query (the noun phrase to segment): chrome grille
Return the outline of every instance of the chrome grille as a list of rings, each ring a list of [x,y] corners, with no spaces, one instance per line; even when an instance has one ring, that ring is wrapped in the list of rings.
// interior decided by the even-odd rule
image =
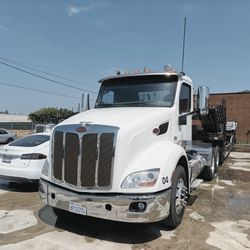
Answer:
[[[88,129],[88,131],[84,133],[75,132],[75,128],[80,127],[77,125],[71,126],[67,125],[56,127],[53,137],[52,150],[52,177],[55,181],[55,182],[68,187],[68,183],[74,189],[78,190],[89,189],[106,189],[111,188],[112,181],[113,165],[116,136],[118,128],[107,126],[95,125]]]
[[[77,185],[77,179],[78,165],[79,145],[79,138],[77,134],[71,133],[66,133],[65,136],[65,142],[64,161],[64,177],[66,182],[75,185]]]
[[[105,134],[102,134],[100,137],[100,147],[99,162],[98,181],[98,186],[109,186],[110,184],[111,169],[110,167],[112,163],[113,153],[112,147],[114,138],[113,134],[109,133]]]
[[[57,179],[62,180],[62,168],[63,150],[63,132],[56,131],[54,135],[54,146],[53,150],[54,154],[53,153],[54,171],[54,177]]]
[[[82,148],[81,167],[81,186],[90,187],[95,186],[95,176],[96,170],[97,150],[97,134],[88,134],[82,137]]]

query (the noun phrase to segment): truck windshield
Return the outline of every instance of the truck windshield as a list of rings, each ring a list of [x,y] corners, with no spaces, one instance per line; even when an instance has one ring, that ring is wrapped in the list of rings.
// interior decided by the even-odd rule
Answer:
[[[98,97],[96,103],[95,108],[114,107],[135,107],[139,106],[146,107],[172,107],[174,102],[175,95],[177,82],[177,76],[156,75],[158,76],[143,76],[123,77],[104,80],[100,89]]]

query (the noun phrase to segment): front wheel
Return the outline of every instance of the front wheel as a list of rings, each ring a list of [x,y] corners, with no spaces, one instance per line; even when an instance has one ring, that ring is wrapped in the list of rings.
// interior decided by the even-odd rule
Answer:
[[[187,178],[186,173],[184,169],[180,164],[175,170],[173,174],[172,181],[172,190],[170,204],[169,215],[163,222],[168,228],[173,229],[177,227],[181,222],[184,214],[186,201],[187,199]]]

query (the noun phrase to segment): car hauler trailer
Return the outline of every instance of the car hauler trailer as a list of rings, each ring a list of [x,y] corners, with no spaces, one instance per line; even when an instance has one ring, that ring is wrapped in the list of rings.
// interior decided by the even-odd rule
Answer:
[[[233,148],[236,142],[236,137],[237,121],[227,121],[226,116],[226,104],[223,99],[220,105],[209,106],[208,113],[204,115],[197,114],[193,116],[192,137],[192,144],[195,149],[199,151],[199,146],[203,147],[208,146],[208,147],[212,146],[215,160],[215,165],[214,172],[216,172],[218,167],[224,160]],[[213,180],[213,174],[209,175],[205,175],[204,178],[206,180]],[[206,154],[202,156],[206,159]],[[198,125],[196,124],[198,120]]]
[[[208,98],[208,89],[204,87],[199,88],[197,106],[193,105],[193,84],[191,79],[183,73],[178,73],[168,67],[164,72],[156,73],[150,72],[146,69],[143,73],[123,74],[119,72],[114,76],[100,80],[101,85],[95,107],[74,116],[57,125],[53,130],[52,134],[50,158],[50,166],[42,169],[39,191],[41,198],[59,214],[64,210],[78,214],[118,221],[141,223],[161,221],[169,228],[174,228],[181,224],[186,204],[193,202],[191,192],[197,185],[201,176],[205,179],[211,179],[214,174],[215,164],[214,143],[193,145],[192,134],[192,116],[197,113],[202,117],[208,114],[207,102]]]

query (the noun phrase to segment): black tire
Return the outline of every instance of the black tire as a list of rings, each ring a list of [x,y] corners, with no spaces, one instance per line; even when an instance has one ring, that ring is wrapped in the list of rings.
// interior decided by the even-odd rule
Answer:
[[[187,178],[186,173],[184,169],[180,164],[175,170],[173,175],[172,182],[172,189],[170,205],[169,211],[169,215],[166,219],[162,221],[166,227],[170,228],[168,229],[173,229],[180,225],[181,222],[184,214],[185,209],[185,205],[187,198],[186,199],[187,193]]]
[[[216,166],[214,154],[212,154],[212,158],[211,161],[212,165],[210,166],[205,166],[201,174],[201,178],[206,181],[210,181],[213,180],[216,170]]]
[[[218,146],[216,146],[213,151],[215,163],[215,173],[217,173],[218,168],[220,164],[220,150]]]
[[[222,146],[222,148],[221,146],[219,150],[220,154],[220,165],[222,165],[223,161],[224,163],[225,157],[225,146]]]
[[[15,140],[12,138],[7,138],[9,139],[5,142],[8,143],[13,142]]]

